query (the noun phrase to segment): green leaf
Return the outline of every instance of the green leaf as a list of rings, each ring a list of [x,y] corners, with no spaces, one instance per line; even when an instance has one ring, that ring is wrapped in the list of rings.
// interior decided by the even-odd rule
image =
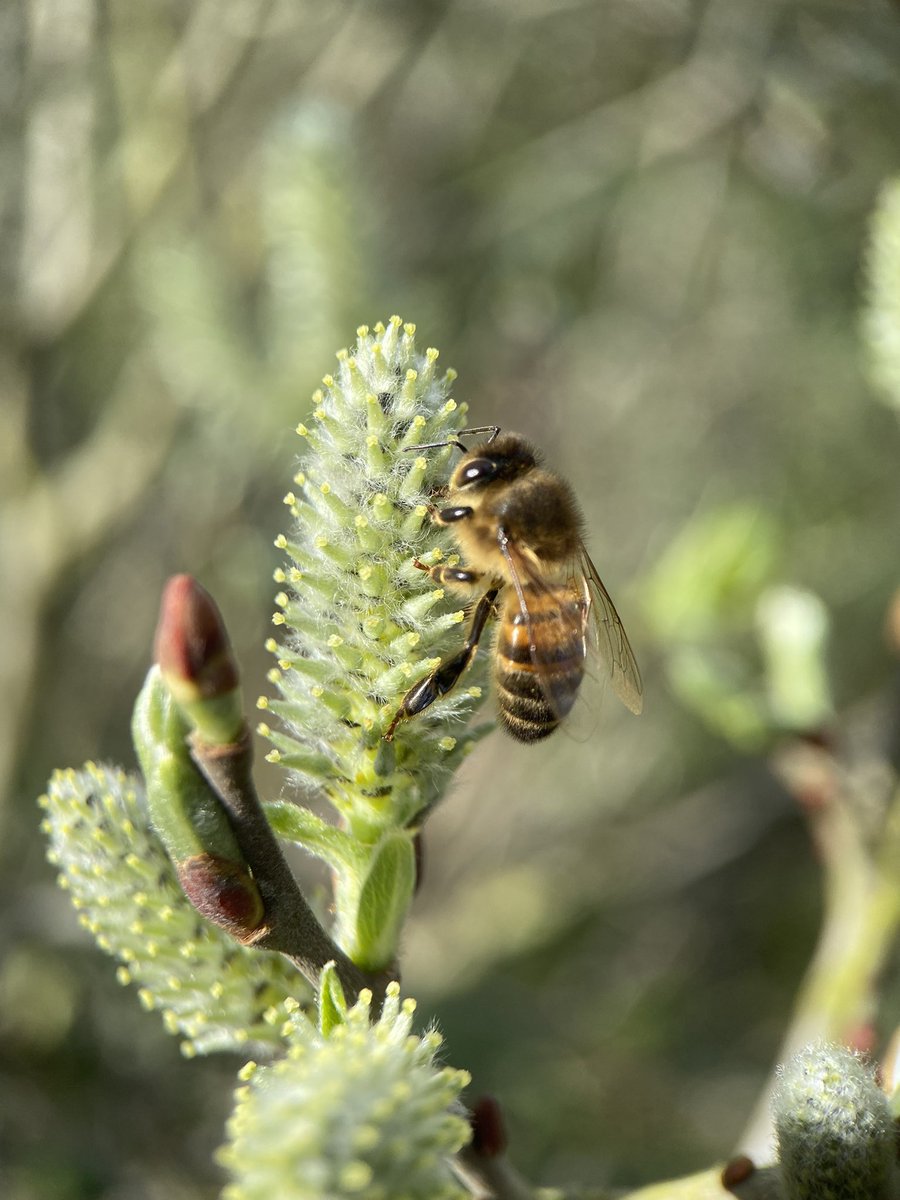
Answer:
[[[416,877],[415,855],[412,836],[406,830],[386,835],[374,852],[369,871],[362,888],[359,900],[356,931],[356,943],[350,955],[361,965],[371,969],[380,969],[388,965],[395,956],[401,927],[412,899]]]
[[[357,873],[364,869],[366,858],[358,842],[347,833],[326,822],[309,810],[287,801],[275,801],[264,804],[267,818],[278,837],[298,844],[311,854],[338,870],[348,869]]]
[[[347,1006],[343,991],[334,963],[327,963],[320,978],[319,999],[319,1030],[324,1037],[328,1036],[335,1027],[345,1024],[347,1017]]]
[[[679,532],[641,587],[645,613],[658,638],[663,642],[706,641],[722,633],[751,627],[758,594],[774,578],[780,553],[780,530],[774,517],[756,504],[738,503],[696,515]]]
[[[189,727],[162,678],[158,667],[150,670],[136,702],[132,723],[132,735],[147,789],[147,800],[152,822],[173,861],[178,864],[201,854],[244,866],[243,858],[221,802],[194,764],[187,741]]]
[[[136,703],[132,725],[134,742],[145,781],[150,819],[175,866],[182,889],[200,913],[241,940],[249,938],[265,919],[263,902],[238,845],[226,813],[218,797],[193,762],[187,739],[188,725],[157,666],[151,670]]]

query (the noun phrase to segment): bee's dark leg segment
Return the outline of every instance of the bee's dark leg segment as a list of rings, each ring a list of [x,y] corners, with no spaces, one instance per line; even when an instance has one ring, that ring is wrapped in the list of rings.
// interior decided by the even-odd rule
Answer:
[[[445,525],[469,518],[473,515],[473,508],[466,506],[460,506],[458,507],[450,507],[437,510],[434,514],[434,519],[436,523]]]
[[[495,425],[477,427],[468,427],[459,431],[458,436],[461,437],[484,433],[488,433],[490,435],[487,440],[488,445],[494,441],[500,431],[500,427]]]
[[[413,561],[413,566],[427,573],[438,586],[447,586],[470,587],[479,583],[483,577],[483,573],[465,567],[451,567],[445,564],[429,566],[416,557]]]
[[[431,566],[423,562],[418,558],[414,558],[412,566],[428,574],[431,579],[439,586],[445,586],[467,589],[478,585],[484,580],[484,573],[465,567],[456,567],[441,563]]]
[[[415,445],[404,448],[404,453],[408,453],[417,452],[425,450],[438,449],[448,447],[454,447],[464,453],[467,453],[466,447],[456,439],[450,439],[444,441],[433,443]]]
[[[384,737],[388,741],[392,740],[394,732],[400,721],[418,715],[453,688],[473,659],[485,626],[494,609],[494,604],[500,589],[495,587],[484,594],[475,608],[466,642],[459,652],[441,664],[429,675],[412,687],[405,695]]]
[[[439,564],[427,569],[432,580],[439,585],[469,587],[477,584],[483,577],[482,573],[468,568],[458,567],[451,567],[443,564]]]

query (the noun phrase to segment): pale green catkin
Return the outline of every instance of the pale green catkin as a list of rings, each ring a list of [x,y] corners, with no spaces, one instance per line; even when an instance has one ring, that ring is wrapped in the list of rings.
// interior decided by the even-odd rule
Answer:
[[[434,1061],[442,1039],[433,1031],[420,1037],[411,1033],[414,1002],[399,1000],[399,987],[391,984],[378,1022],[371,1022],[367,992],[328,1036],[309,1034],[308,1022],[288,1018],[288,1038],[297,1028],[287,1057],[270,1066],[249,1067],[242,1072],[243,1086],[238,1089],[235,1109],[228,1127],[229,1143],[219,1155],[232,1177],[222,1200],[415,1200],[460,1200],[469,1193],[456,1182],[448,1160],[469,1138],[469,1124],[453,1107],[468,1081],[467,1073],[437,1066]]]
[[[437,350],[417,350],[414,327],[393,316],[386,326],[360,327],[354,350],[338,352],[336,369],[313,396],[313,415],[297,428],[305,449],[286,502],[295,521],[290,532],[276,541],[288,561],[275,578],[284,587],[277,597],[280,640],[269,644],[279,663],[269,678],[281,695],[259,703],[280,717],[280,728],[260,727],[276,748],[269,757],[289,770],[300,785],[321,788],[357,838],[370,844],[390,828],[406,827],[439,798],[457,766],[483,730],[469,731],[466,724],[482,699],[483,670],[477,665],[448,697],[415,719],[401,723],[391,744],[382,739],[402,696],[464,635],[464,597],[445,596],[413,560],[432,564],[452,552],[452,543],[428,516],[435,490],[445,484],[457,451],[447,448],[409,452],[409,447],[452,439],[465,424],[466,407],[451,396],[452,371],[439,371]]]
[[[269,1056],[281,1046],[281,1033],[271,1016],[286,997],[310,998],[307,985],[283,956],[247,949],[198,915],[182,892],[164,847],[150,825],[142,781],[116,769],[89,763],[83,770],[56,771],[39,803],[45,812],[43,827],[49,842],[48,857],[58,870],[60,883],[100,948],[119,960],[119,981],[136,984],[142,1005],[160,1012],[167,1031],[180,1035],[186,1055],[226,1050]]]
[[[885,1200],[889,1196],[894,1157],[894,1132],[888,1101],[875,1082],[873,1071],[863,1058],[844,1047],[820,1042],[801,1051],[782,1068],[773,1100],[773,1112],[785,1200]]]

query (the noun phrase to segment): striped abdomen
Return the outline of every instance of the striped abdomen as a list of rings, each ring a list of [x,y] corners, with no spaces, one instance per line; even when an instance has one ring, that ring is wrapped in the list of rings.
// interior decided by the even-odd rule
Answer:
[[[522,742],[536,741],[550,735],[573,706],[584,673],[585,653],[585,600],[566,585],[548,585],[540,590],[526,584],[523,589],[529,619],[523,615],[514,589],[508,586],[504,596],[504,607],[499,624],[494,657],[494,678],[500,717],[508,732]]]

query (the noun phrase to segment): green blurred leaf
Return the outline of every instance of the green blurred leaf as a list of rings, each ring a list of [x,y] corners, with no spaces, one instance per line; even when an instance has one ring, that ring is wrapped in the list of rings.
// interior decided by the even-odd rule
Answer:
[[[868,255],[868,303],[864,314],[863,331],[868,344],[871,376],[883,399],[895,408],[900,409],[900,178],[896,178],[884,187],[871,225],[871,242]]]
[[[786,586],[767,589],[760,599],[757,614],[758,629],[765,662],[766,685],[769,705],[774,719],[782,728],[797,730],[818,729],[833,713],[825,656],[829,626],[829,615],[822,601],[811,592]]]
[[[697,514],[684,526],[640,588],[647,619],[661,642],[704,641],[723,633],[750,625],[759,592],[773,578],[779,563],[782,537],[778,521],[763,507],[746,501]]]
[[[693,710],[708,727],[727,739],[743,752],[758,750],[765,742],[772,727],[757,681],[755,686],[744,664],[738,657],[711,650],[701,650],[695,647],[683,646],[675,649],[667,659],[668,678],[673,690],[687,707]]]

